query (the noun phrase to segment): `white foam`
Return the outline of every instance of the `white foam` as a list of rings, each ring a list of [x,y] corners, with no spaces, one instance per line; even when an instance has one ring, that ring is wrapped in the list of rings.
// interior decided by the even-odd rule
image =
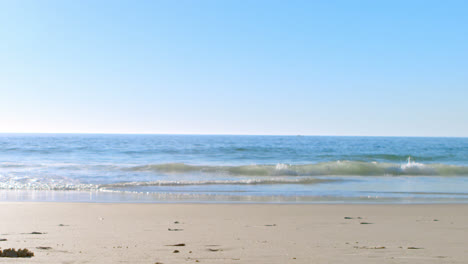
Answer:
[[[277,170],[285,170],[289,169],[290,166],[288,164],[278,163],[275,168]]]
[[[404,170],[410,168],[421,168],[419,169],[425,168],[425,165],[421,163],[417,163],[417,162],[411,160],[411,157],[408,157],[407,162],[406,164],[402,164],[401,167]]]

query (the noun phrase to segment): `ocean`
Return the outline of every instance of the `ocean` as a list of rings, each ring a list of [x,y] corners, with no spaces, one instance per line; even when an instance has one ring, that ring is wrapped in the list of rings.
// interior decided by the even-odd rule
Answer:
[[[281,203],[468,203],[468,138],[369,137],[299,136],[172,135],[61,134],[0,134],[0,201],[108,202],[176,202]]]

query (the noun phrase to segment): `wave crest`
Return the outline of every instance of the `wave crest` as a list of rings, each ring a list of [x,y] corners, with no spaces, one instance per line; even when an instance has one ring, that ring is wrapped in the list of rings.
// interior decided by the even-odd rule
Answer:
[[[430,164],[414,163],[403,164],[355,161],[336,161],[330,162],[296,165],[290,165],[281,163],[274,165],[258,165],[224,166],[192,165],[182,163],[152,164],[127,168],[125,170],[134,171],[147,171],[166,174],[181,174],[196,173],[225,174],[237,176],[322,176],[339,175],[362,176],[391,176],[408,175],[443,176],[468,175],[468,167],[443,164]]]

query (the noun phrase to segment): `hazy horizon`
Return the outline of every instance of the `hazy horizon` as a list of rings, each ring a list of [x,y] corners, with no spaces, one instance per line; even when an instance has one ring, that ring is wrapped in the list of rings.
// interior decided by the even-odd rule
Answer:
[[[157,135],[165,136],[163,135],[178,136],[271,136],[298,137],[373,137],[404,138],[468,138],[468,137],[458,136],[400,136],[378,135],[324,135],[302,134],[195,134],[185,133],[187,134],[179,133],[110,133],[88,132],[58,132],[60,133],[54,132],[0,132],[0,135],[64,135],[152,135],[159,136]]]

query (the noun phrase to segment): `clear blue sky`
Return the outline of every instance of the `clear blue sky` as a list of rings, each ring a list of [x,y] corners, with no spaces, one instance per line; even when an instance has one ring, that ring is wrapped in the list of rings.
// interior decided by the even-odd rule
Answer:
[[[329,1],[227,1],[115,1],[32,0],[28,1],[0,0],[0,132],[170,133],[193,134],[274,134],[337,135],[439,136],[468,136],[468,1]]]

